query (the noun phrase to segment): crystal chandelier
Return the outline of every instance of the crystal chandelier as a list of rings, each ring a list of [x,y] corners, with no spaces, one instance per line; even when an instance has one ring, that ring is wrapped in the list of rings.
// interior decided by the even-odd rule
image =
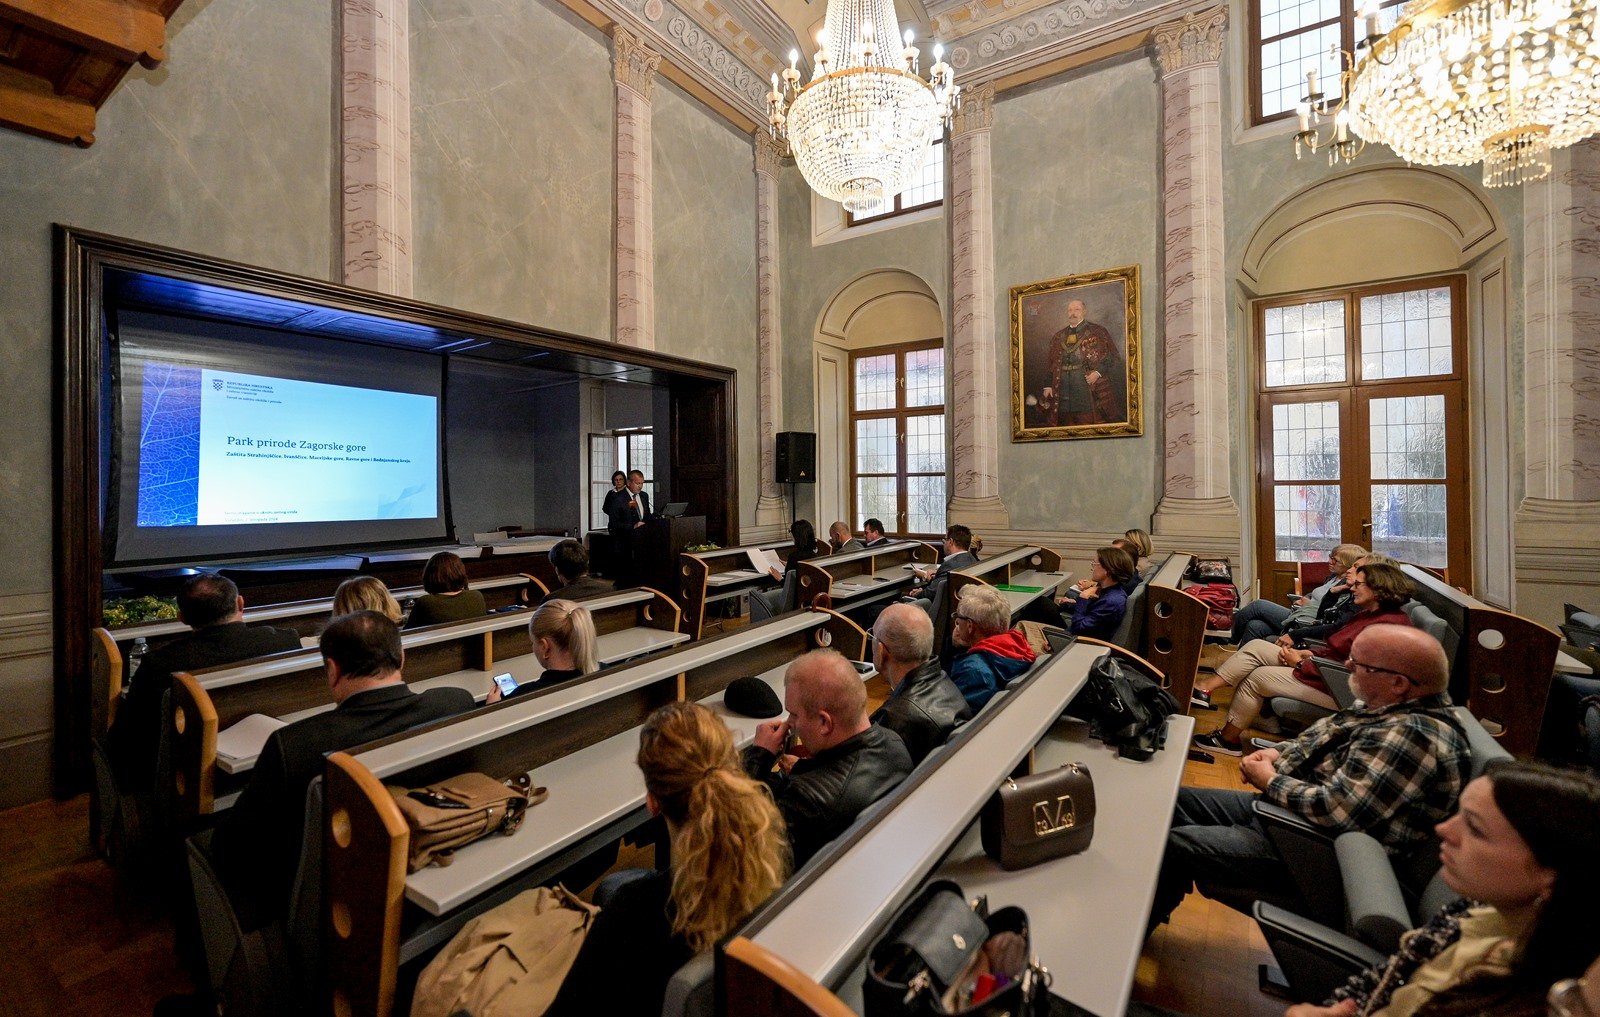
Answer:
[[[929,146],[948,121],[959,101],[951,67],[942,60],[942,47],[935,45],[929,79],[919,77],[919,51],[912,45],[913,33],[907,29],[901,49],[892,0],[830,0],[809,83],[799,85],[798,51],[791,51],[789,68],[773,76],[768,102],[773,137],[787,140],[803,176],[814,190],[856,214],[872,212],[907,186],[922,165]],[[878,39],[890,41],[880,49]]]
[[[1341,117],[1347,143],[1351,130],[1365,140],[1385,143],[1408,162],[1432,165],[1466,165],[1482,160],[1485,187],[1509,186],[1544,178],[1550,171],[1550,150],[1575,144],[1600,130],[1600,0],[1412,0],[1391,32],[1379,34],[1375,9],[1365,11],[1366,37],[1356,47],[1366,52],[1358,62],[1343,58],[1341,99],[1332,110],[1338,144]],[[1331,111],[1316,91],[1314,77],[1300,108],[1301,130],[1295,142],[1316,148],[1315,118]]]

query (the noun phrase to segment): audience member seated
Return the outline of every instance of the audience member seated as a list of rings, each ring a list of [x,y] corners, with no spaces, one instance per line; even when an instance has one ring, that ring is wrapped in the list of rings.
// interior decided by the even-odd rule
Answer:
[[[374,611],[385,616],[397,625],[402,621],[402,609],[385,584],[378,578],[371,576],[360,576],[342,582],[337,588],[333,600],[332,617],[336,618],[343,615],[365,610]]]
[[[943,670],[937,658],[932,658],[933,624],[927,613],[916,605],[894,603],[881,613],[873,629],[874,665],[891,689],[888,698],[870,720],[900,735],[914,765],[947,740],[956,727],[972,717],[972,711],[961,692]]]
[[[1123,537],[1133,546],[1128,550],[1134,560],[1135,570],[1142,573],[1150,568],[1153,552],[1153,543],[1149,534],[1141,528],[1133,528],[1125,531]]]
[[[1023,618],[1053,626],[1070,627],[1070,609],[1079,598],[1084,587],[1097,585],[1092,578],[1067,587],[1063,595],[1051,601],[1046,598],[1036,599],[1024,609]],[[1131,596],[1143,580],[1142,573],[1136,566],[1130,576],[1120,584],[1125,596]],[[1126,538],[1114,538],[1109,546],[1121,549],[1129,556],[1130,561],[1137,561],[1137,546]]]
[[[971,550],[973,535],[969,527],[959,524],[952,524],[947,530],[943,545],[944,557],[936,569],[915,565],[912,570],[922,585],[912,587],[908,592],[909,599],[923,602],[925,610],[930,610],[940,591],[947,586],[950,572],[966,568],[978,562],[977,556]]]
[[[1128,592],[1127,584],[1133,576],[1134,562],[1127,551],[1114,546],[1099,548],[1092,566],[1090,578],[1079,582],[1070,620],[1063,615],[1066,626],[1076,635],[1109,640],[1116,634],[1126,611]]]
[[[1263,599],[1254,600],[1240,608],[1234,615],[1231,642],[1241,646],[1254,639],[1273,639],[1288,630],[1297,615],[1299,624],[1308,624],[1314,619],[1326,595],[1336,586],[1340,585],[1345,573],[1368,553],[1357,544],[1340,544],[1329,553],[1330,573],[1326,581],[1298,599],[1293,608]]]
[[[1424,631],[1396,625],[1377,625],[1361,633],[1351,654],[1352,683],[1361,703],[1316,722],[1292,742],[1246,755],[1240,762],[1241,776],[1266,800],[1333,834],[1361,830],[1376,839],[1392,854],[1401,854],[1426,841],[1433,826],[1452,814],[1471,767],[1467,739],[1449,712],[1448,669],[1443,647]],[[1165,921],[1194,885],[1204,895],[1249,893],[1278,903],[1296,899],[1291,877],[1253,812],[1253,793],[1212,788],[1181,787],[1157,885],[1150,927]]]
[[[487,613],[487,605],[481,592],[470,589],[465,565],[460,557],[451,552],[444,551],[433,555],[425,567],[422,579],[425,595],[417,599],[405,624],[408,629],[481,617]]]
[[[597,637],[591,614],[583,605],[565,599],[548,599],[534,611],[529,625],[533,654],[544,669],[536,679],[516,686],[510,695],[515,696],[539,689],[544,689],[599,670],[596,655]],[[504,698],[498,685],[491,683],[487,703],[492,704]]]
[[[607,877],[597,889],[594,902],[602,908],[547,1015],[660,1014],[666,985],[675,971],[695,955],[709,950],[779,888],[789,871],[789,846],[782,818],[764,786],[742,772],[729,728],[709,710],[695,703],[672,703],[653,712],[641,731],[637,762],[644,776],[649,811],[664,818],[670,839],[670,871],[625,870]]]
[[[468,691],[449,687],[418,694],[407,687],[402,674],[404,657],[399,629],[386,617],[370,610],[334,618],[319,639],[329,689],[337,707],[282,727],[268,736],[248,783],[235,805],[224,813],[211,847],[215,862],[244,929],[260,928],[286,912],[301,845],[307,784],[323,772],[325,755],[472,709],[475,701]]]
[[[799,657],[786,669],[784,701],[789,717],[760,724],[752,745],[744,749],[743,764],[749,775],[768,784],[786,823],[796,869],[847,828],[861,811],[897,786],[912,769],[911,759],[899,735],[868,720],[864,682],[850,662],[834,650],[814,650]],[[790,735],[798,736],[799,748],[790,745]]]
[[[1351,587],[1358,613],[1327,635],[1327,643],[1311,649],[1295,646],[1295,640],[1304,629],[1277,642],[1256,639],[1239,650],[1212,674],[1196,683],[1200,701],[1210,706],[1210,693],[1225,684],[1236,686],[1225,726],[1217,732],[1196,737],[1193,742],[1202,748],[1239,756],[1243,732],[1258,718],[1264,701],[1278,695],[1330,709],[1338,707],[1317,670],[1317,659],[1343,663],[1350,657],[1352,645],[1364,629],[1381,624],[1408,626],[1412,623],[1401,608],[1412,592],[1411,582],[1396,565],[1373,563],[1358,567]]]
[[[589,555],[580,541],[568,538],[559,542],[548,552],[548,559],[564,585],[551,591],[548,597],[576,601],[609,594],[616,591],[612,582],[594,577],[589,574]]]
[[[793,544],[782,571],[775,567],[770,568],[769,572],[772,578],[780,581],[789,573],[797,571],[800,562],[819,556],[814,528],[808,520],[798,519],[791,524],[790,531]]]
[[[1554,983],[1582,976],[1600,954],[1600,927],[1593,918],[1600,899],[1600,783],[1585,775],[1528,762],[1499,761],[1465,788],[1459,813],[1439,825],[1443,880],[1464,899],[1446,907],[1424,927],[1408,934],[1396,955],[1349,980],[1324,1006],[1304,1005],[1289,1008],[1286,1017],[1318,1017],[1543,1014]]]
[[[876,518],[868,518],[863,525],[863,547],[870,548],[891,542],[890,538],[886,536],[882,521]]]
[[[842,521],[836,521],[829,527],[830,541],[834,553],[844,553],[862,549],[863,545],[861,541],[853,536],[847,524]]]
[[[293,630],[246,625],[243,620],[244,599],[230,578],[206,573],[188,580],[177,597],[179,619],[195,631],[150,652],[129,682],[127,694],[107,738],[119,785],[124,792],[143,792],[153,787],[157,756],[163,725],[163,697],[172,685],[172,675],[300,648],[299,636]]]
[[[960,651],[953,660],[949,675],[975,714],[1001,689],[1029,668],[1037,656],[1021,631],[1010,627],[1010,606],[1004,594],[990,585],[970,585],[963,588],[951,616],[951,641]]]

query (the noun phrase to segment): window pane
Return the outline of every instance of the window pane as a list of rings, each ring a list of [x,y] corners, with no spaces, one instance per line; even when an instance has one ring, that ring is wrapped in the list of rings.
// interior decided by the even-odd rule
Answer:
[[[908,520],[907,533],[942,533],[945,528],[946,496],[946,478],[942,474],[935,476],[914,476],[908,478]]]
[[[868,517],[876,517],[882,521],[888,531],[896,531],[897,508],[896,487],[896,478],[892,477],[861,477],[857,479],[857,491],[855,529],[860,530]]]
[[[1448,567],[1448,524],[1446,510],[1446,490],[1443,484],[1375,484],[1371,496],[1372,548],[1401,560],[1432,567]]]
[[[945,392],[944,351],[942,347],[911,352],[905,355],[906,387],[906,407],[938,406],[943,405]]]
[[[1341,535],[1341,506],[1340,489],[1336,486],[1305,486],[1280,484],[1274,486],[1275,558],[1281,561],[1301,561],[1320,560],[1328,547],[1339,542]]]
[[[1327,402],[1280,404],[1273,406],[1272,450],[1273,454],[1273,476],[1276,481],[1301,480],[1340,480],[1341,473],[1339,403]]]
[[[1342,301],[1334,300],[1282,307],[1268,308],[1265,312],[1265,371],[1267,387],[1342,382],[1346,378],[1344,313]]]
[[[1331,51],[1332,45],[1340,41],[1340,27],[1337,20],[1332,24],[1262,44],[1258,57],[1262,74],[1261,115],[1265,118],[1294,109],[1307,92],[1306,72],[1314,68],[1318,69],[1318,87],[1328,100],[1337,100],[1339,91],[1338,61]],[[1289,15],[1282,15],[1277,27],[1280,32],[1293,30],[1299,23],[1288,23]]]
[[[1369,296],[1361,298],[1360,317],[1362,371],[1365,381],[1446,374],[1453,371],[1453,342],[1450,288],[1441,288]]]
[[[603,510],[604,497],[612,488],[609,476],[616,470],[614,444],[611,438],[605,435],[590,435],[589,473],[591,484],[591,508],[590,529],[607,527],[608,520]]]
[[[856,439],[855,454],[856,472],[860,474],[894,474],[897,468],[895,421],[891,418],[856,421],[855,433]]]
[[[907,461],[907,473],[945,473],[945,422],[942,414],[907,417],[906,423]]]
[[[892,409],[895,405],[895,357],[891,354],[881,356],[865,357],[855,360],[854,395],[854,404],[857,411]]]
[[[943,195],[944,144],[940,142],[929,146],[923,165],[900,196],[900,207],[904,209],[941,200]]]
[[[1445,479],[1446,433],[1443,395],[1428,395],[1371,400],[1369,426],[1372,479]]]

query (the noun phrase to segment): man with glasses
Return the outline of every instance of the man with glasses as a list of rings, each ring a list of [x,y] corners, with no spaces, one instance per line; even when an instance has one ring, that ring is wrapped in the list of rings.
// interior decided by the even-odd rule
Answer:
[[[1438,642],[1420,629],[1381,623],[1361,631],[1350,651],[1351,685],[1359,700],[1353,707],[1316,722],[1295,740],[1242,757],[1240,774],[1263,798],[1332,833],[1363,831],[1381,842],[1391,854],[1399,855],[1425,841],[1434,826],[1451,815],[1470,772],[1468,743],[1449,710],[1447,658]],[[1293,881],[1254,813],[1251,792],[1186,787],[1180,790],[1148,927],[1164,922],[1192,887],[1234,906],[1243,895],[1293,908],[1298,901]]]
[[[1030,667],[1037,655],[1019,629],[1010,628],[1010,605],[1003,593],[990,585],[970,585],[963,588],[951,617],[951,638],[954,645],[964,651],[954,658],[949,675],[975,714],[1000,690]]]

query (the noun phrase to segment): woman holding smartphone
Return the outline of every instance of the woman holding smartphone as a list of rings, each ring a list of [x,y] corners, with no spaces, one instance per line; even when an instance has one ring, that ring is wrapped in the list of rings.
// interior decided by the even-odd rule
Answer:
[[[519,695],[537,688],[546,688],[599,670],[596,655],[596,635],[591,614],[586,607],[570,600],[557,599],[544,602],[534,613],[529,623],[534,655],[544,669],[537,679],[514,687],[508,694],[497,684],[490,689],[487,702],[492,704],[510,696]]]

